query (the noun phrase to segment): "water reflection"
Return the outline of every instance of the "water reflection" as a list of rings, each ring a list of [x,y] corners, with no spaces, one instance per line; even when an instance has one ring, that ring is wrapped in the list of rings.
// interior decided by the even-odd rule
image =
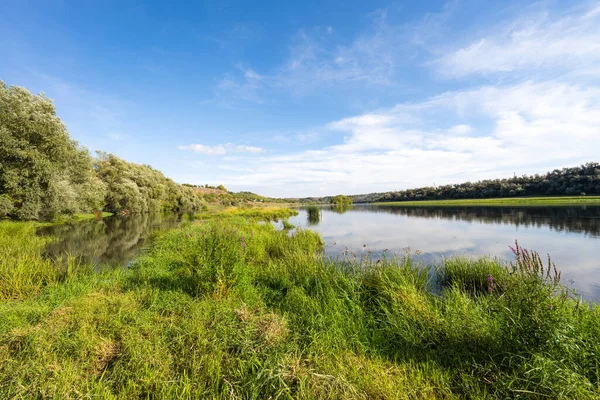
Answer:
[[[308,225],[310,226],[314,226],[319,224],[321,217],[321,208],[314,206],[310,207],[309,207],[305,210],[306,212],[306,220]]]
[[[424,262],[438,261],[445,257],[456,255],[487,255],[509,259],[513,258],[508,246],[518,240],[521,245],[544,254],[548,253],[563,272],[563,282],[571,285],[593,299],[600,299],[600,207],[395,207],[385,207],[357,205],[350,208],[341,209],[329,206],[310,212],[301,209],[299,215],[288,219],[291,224],[319,231],[326,244],[326,253],[339,257],[346,249],[359,255],[371,251],[376,258],[387,248],[391,252],[403,253],[403,249],[408,247],[423,253],[419,257]],[[40,229],[40,234],[51,234],[59,239],[47,248],[48,255],[61,255],[68,253],[79,257],[85,262],[97,264],[125,265],[137,255],[146,239],[156,230],[174,227],[181,221],[182,215],[141,215],[124,218],[113,217],[100,221],[88,221]]]
[[[349,204],[337,204],[331,206],[331,210],[339,214],[342,214],[353,209],[353,205]]]
[[[321,234],[326,244],[326,252],[333,257],[341,256],[346,249],[359,255],[371,251],[376,258],[386,249],[401,254],[406,247],[422,252],[420,259],[424,262],[438,261],[445,257],[456,255],[487,255],[512,260],[512,254],[508,247],[517,239],[521,245],[544,254],[549,253],[563,273],[563,283],[569,284],[591,297],[600,299],[600,207],[412,207],[354,205],[352,209],[341,215],[329,207],[323,207],[318,224],[306,224],[307,216],[305,210],[289,221],[295,225],[316,230]]]
[[[143,243],[155,231],[174,227],[186,216],[171,214],[146,214],[126,217],[111,217],[98,221],[86,221],[40,228],[38,233],[42,235],[52,235],[58,239],[49,245],[46,250],[48,256],[61,256],[65,254],[69,254],[77,257],[85,263],[116,265],[125,265],[138,254]]]
[[[469,206],[463,207],[407,207],[385,206],[359,206],[356,211],[374,213],[386,213],[421,218],[440,218],[472,222],[479,222],[489,224],[505,224],[528,227],[547,227],[555,231],[575,232],[598,237],[600,236],[600,207],[596,206],[568,207],[476,207]]]

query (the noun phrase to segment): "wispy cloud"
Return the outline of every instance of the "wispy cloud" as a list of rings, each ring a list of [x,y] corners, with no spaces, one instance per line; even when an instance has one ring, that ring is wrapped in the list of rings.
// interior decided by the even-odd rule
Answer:
[[[512,175],[516,170],[520,173],[537,173],[559,166],[574,165],[596,159],[600,146],[600,87],[584,87],[566,84],[525,82],[502,87],[484,86],[476,89],[448,92],[419,103],[403,103],[391,108],[332,122],[321,128],[326,131],[337,131],[345,134],[341,143],[309,151],[265,156],[245,161],[243,166],[236,164],[222,164],[221,181],[231,186],[243,188],[260,188],[268,194],[291,195],[302,193],[308,195],[389,190],[427,184],[439,184]],[[430,119],[430,115],[443,115],[446,125]]]
[[[407,47],[408,35],[399,27],[388,24],[386,10],[377,10],[370,15],[368,29],[349,41],[337,36],[335,28],[331,26],[324,26],[300,29],[292,39],[287,57],[277,66],[270,71],[259,73],[253,69],[236,66],[239,73],[225,75],[217,87],[217,97],[221,98],[227,95],[237,100],[250,101],[259,103],[264,101],[264,95],[273,91],[282,90],[288,93],[302,96],[327,87],[342,85],[346,88],[356,85],[385,87],[398,85],[396,73],[399,62],[407,57],[407,52],[401,50]],[[347,44],[339,44],[346,40]]]
[[[210,145],[196,144],[183,145],[178,147],[179,150],[191,151],[194,152],[210,156],[215,156],[224,155],[231,152],[238,153],[245,153],[256,154],[263,153],[266,151],[259,147],[252,146],[246,145],[234,145],[230,143],[222,144],[211,146]]]
[[[579,69],[586,68],[593,68],[600,73],[600,5],[594,2],[592,6],[584,9],[578,8],[557,18],[546,10],[530,12],[523,16],[495,27],[492,32],[440,58],[436,63],[442,75],[458,77],[474,74],[482,75],[536,69],[539,75],[541,69],[550,69],[562,72],[575,66]]]

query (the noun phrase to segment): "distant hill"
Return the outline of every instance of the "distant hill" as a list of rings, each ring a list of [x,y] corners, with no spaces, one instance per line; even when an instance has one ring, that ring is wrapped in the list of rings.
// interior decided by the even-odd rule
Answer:
[[[201,186],[188,184],[184,184],[184,186],[190,187],[195,191],[196,195],[200,197],[203,202],[211,204],[218,204],[230,206],[237,206],[243,204],[272,203],[290,203],[297,202],[297,199],[290,199],[272,198],[259,195],[252,192],[245,191],[237,192],[231,192],[221,185],[215,187],[207,185]]]

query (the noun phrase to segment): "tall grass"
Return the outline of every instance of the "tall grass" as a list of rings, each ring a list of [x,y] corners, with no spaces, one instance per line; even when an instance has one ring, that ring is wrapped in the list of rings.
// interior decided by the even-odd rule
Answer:
[[[315,225],[319,223],[320,222],[321,214],[321,208],[317,205],[311,204],[306,207],[308,224],[311,225]]]
[[[328,260],[321,255],[322,241],[315,232],[298,229],[291,233],[244,218],[232,217],[183,224],[179,228],[159,234],[148,253],[138,258],[130,269],[80,275],[38,288],[39,295],[17,300],[3,295],[0,305],[0,398],[9,398],[299,398],[384,398],[550,398],[597,399],[599,394],[600,314],[597,306],[582,304],[560,290],[560,284],[533,268],[517,265],[528,260],[517,257],[514,269],[498,260],[454,258],[437,267],[438,281],[433,282],[426,266],[417,265],[412,259],[365,259],[358,263]],[[40,248],[28,244],[32,255]]]
[[[285,219],[298,214],[299,213],[295,210],[283,207],[244,208],[232,207],[214,210],[212,212],[197,214],[196,217],[202,219],[241,217],[257,220],[276,221],[281,219]]]
[[[5,221],[0,221],[0,300],[15,299],[23,299],[39,293],[46,286],[58,283],[66,278],[87,268],[80,266],[74,258],[64,255],[65,259],[60,262],[42,257],[43,250],[50,239],[35,235],[36,225],[33,223],[29,223]]]

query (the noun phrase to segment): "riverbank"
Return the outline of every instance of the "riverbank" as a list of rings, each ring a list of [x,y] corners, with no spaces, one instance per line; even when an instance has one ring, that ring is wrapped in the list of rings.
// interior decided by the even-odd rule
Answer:
[[[600,196],[562,196],[560,197],[521,197],[503,198],[481,199],[433,200],[409,201],[380,202],[370,203],[370,205],[383,206],[477,206],[566,206],[589,205],[600,205]]]
[[[237,215],[187,223],[157,236],[149,250],[128,268],[95,272],[73,260],[62,269],[40,256],[47,239],[34,236],[34,223],[0,222],[0,388],[1,398],[66,397],[137,398],[445,398],[562,398],[597,399],[600,392],[599,356],[600,310],[572,298],[556,284],[557,273],[553,269],[541,271],[541,263],[519,251],[515,270],[507,269],[500,261],[483,258],[449,258],[440,266],[420,266],[415,258],[367,260],[350,257],[334,261],[321,258],[322,239],[313,231],[297,230],[291,235],[259,221]],[[437,278],[431,278],[430,270],[435,269]]]
[[[44,226],[51,226],[69,223],[83,221],[98,219],[98,215],[91,213],[92,214],[84,213],[78,213],[70,216],[61,216],[54,219],[50,221],[36,222],[38,221],[29,221],[41,227]],[[115,214],[108,212],[101,212],[100,219],[110,217]]]

